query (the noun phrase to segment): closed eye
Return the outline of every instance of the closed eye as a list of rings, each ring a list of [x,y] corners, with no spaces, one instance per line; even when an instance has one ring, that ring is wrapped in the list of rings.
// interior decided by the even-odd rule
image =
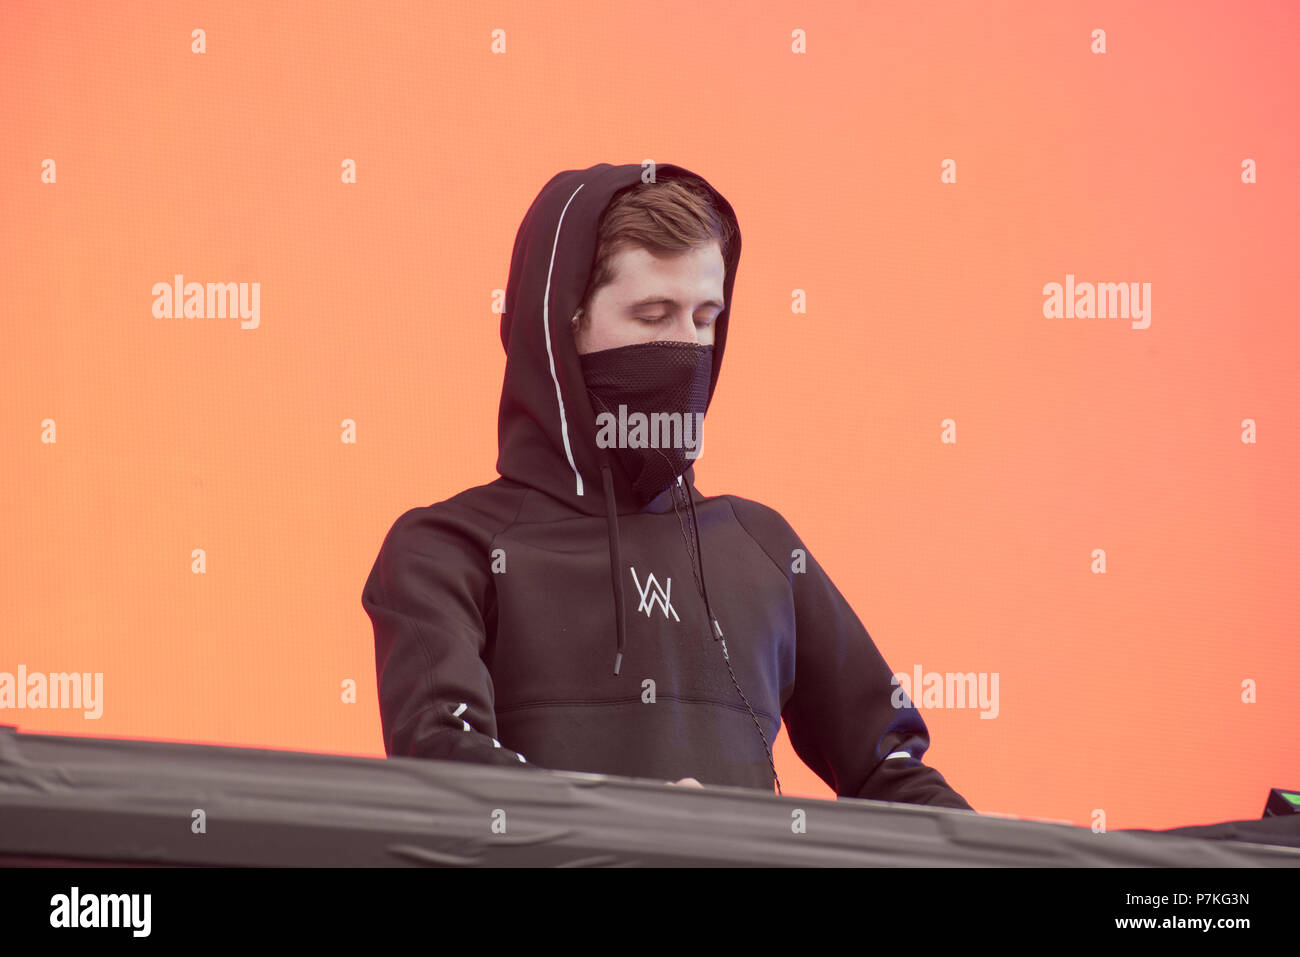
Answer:
[[[667,319],[668,315],[661,315],[659,316],[637,316],[637,320],[649,325],[655,325]],[[711,318],[704,321],[695,321],[697,326],[703,328],[708,327],[714,320]]]

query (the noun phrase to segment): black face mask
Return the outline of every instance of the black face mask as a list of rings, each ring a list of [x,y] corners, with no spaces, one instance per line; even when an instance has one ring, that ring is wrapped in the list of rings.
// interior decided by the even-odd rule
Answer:
[[[703,420],[711,384],[713,346],[684,342],[659,340],[583,354],[579,358],[596,418],[597,446],[609,449],[627,473],[642,506],[649,502],[684,473],[701,451]]]

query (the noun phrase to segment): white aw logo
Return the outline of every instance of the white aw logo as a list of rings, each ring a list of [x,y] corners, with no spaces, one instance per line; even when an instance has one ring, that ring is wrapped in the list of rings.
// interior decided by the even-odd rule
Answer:
[[[649,618],[656,602],[662,607],[666,618],[670,615],[674,620],[681,622],[679,617],[671,604],[671,578],[666,578],[664,587],[660,586],[653,573],[649,574],[644,587],[640,582],[634,567],[629,566],[633,576],[636,587],[640,595],[640,603],[637,610],[644,611]]]

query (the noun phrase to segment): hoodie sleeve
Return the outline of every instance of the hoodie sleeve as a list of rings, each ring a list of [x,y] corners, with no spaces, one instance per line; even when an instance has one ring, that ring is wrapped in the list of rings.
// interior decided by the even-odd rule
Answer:
[[[922,716],[893,681],[893,673],[850,605],[785,520],[775,511],[756,503],[733,501],[737,516],[767,551],[789,582],[795,609],[796,645],[794,687],[781,712],[795,753],[839,796],[940,806],[974,810],[937,770],[921,762],[931,740]],[[895,694],[907,706],[894,707]]]
[[[362,603],[373,624],[380,715],[386,752],[391,756],[441,759],[539,769],[498,741],[492,680],[483,658],[487,637],[486,610],[492,590],[488,542],[477,543],[474,525],[443,504],[410,511],[397,520],[387,536],[363,590]]]

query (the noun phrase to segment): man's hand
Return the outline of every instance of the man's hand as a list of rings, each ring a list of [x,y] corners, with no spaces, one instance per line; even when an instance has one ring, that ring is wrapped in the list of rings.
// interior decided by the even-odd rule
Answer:
[[[670,785],[692,786],[702,788],[704,787],[699,781],[692,777],[687,777],[674,782],[673,781],[665,782]]]

